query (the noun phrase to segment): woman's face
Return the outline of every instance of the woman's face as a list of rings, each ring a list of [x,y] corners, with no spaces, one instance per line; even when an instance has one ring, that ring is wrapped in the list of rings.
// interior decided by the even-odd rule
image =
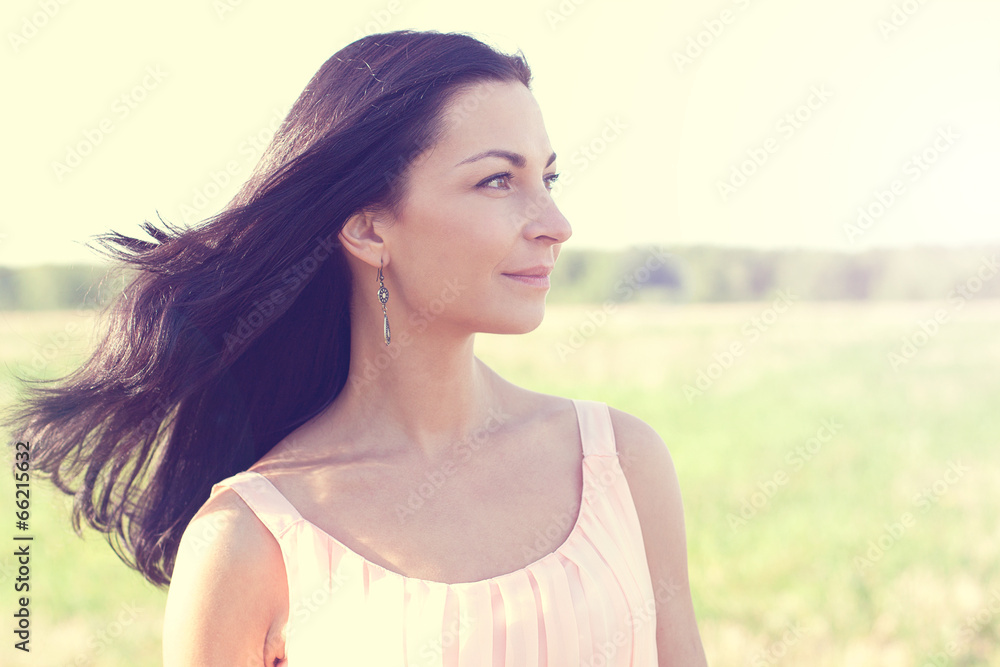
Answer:
[[[549,272],[554,265],[562,242],[571,236],[571,227],[553,202],[550,191],[556,172],[555,156],[546,133],[539,108],[531,92],[520,82],[482,82],[455,94],[445,109],[441,139],[413,163],[407,175],[406,195],[395,214],[385,214],[374,230],[384,239],[385,281],[390,293],[390,324],[395,313],[406,314],[410,327],[454,330],[459,335],[472,332],[523,333],[538,327],[543,317]]]

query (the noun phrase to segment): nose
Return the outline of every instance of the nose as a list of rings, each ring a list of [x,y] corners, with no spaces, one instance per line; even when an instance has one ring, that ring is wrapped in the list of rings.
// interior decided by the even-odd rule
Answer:
[[[528,208],[528,213],[524,227],[524,236],[530,240],[541,238],[548,238],[557,243],[564,243],[572,234],[571,224],[561,212],[552,198],[551,193],[546,190],[544,194],[540,194]]]

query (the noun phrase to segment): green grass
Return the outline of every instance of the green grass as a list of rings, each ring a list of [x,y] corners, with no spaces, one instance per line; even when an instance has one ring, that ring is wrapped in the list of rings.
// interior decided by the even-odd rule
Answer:
[[[542,327],[523,337],[480,336],[477,354],[511,381],[539,391],[603,401],[643,418],[658,430],[672,451],[684,494],[692,588],[701,631],[711,665],[921,665],[944,652],[949,665],[1000,664],[1000,613],[988,612],[990,594],[1000,591],[1000,490],[993,482],[1000,474],[1000,373],[1000,303],[968,303],[897,372],[886,357],[943,303],[795,304],[753,342],[741,330],[769,304],[619,306],[601,327],[583,324],[598,306],[552,306]],[[33,652],[29,658],[0,647],[3,665],[158,665],[164,594],[125,568],[97,534],[80,541],[69,528],[65,501],[37,485],[33,505]],[[86,318],[73,313],[4,313],[0,319],[0,358],[9,368],[30,363],[39,343],[59,351],[59,360],[37,365],[44,374],[56,373],[86,350],[87,326],[76,327],[75,338],[62,345],[55,334]],[[735,341],[745,348],[701,395],[688,399],[683,388]],[[857,560],[906,512],[913,521],[870,566],[858,567]],[[799,465],[786,458],[815,435],[826,419],[839,425],[835,434]],[[0,597],[5,617],[13,611],[12,558],[0,555]],[[761,504],[743,526],[731,525],[744,500]],[[754,492],[781,472],[787,476],[766,501]],[[9,480],[4,477],[1,506],[12,508]],[[932,504],[914,502],[923,489],[932,489]],[[947,472],[952,461],[969,468],[957,477]],[[2,401],[11,401],[11,383],[4,379]],[[791,625],[799,631],[786,642],[781,637]],[[120,635],[102,644],[101,631]],[[970,633],[967,618],[982,619]]]

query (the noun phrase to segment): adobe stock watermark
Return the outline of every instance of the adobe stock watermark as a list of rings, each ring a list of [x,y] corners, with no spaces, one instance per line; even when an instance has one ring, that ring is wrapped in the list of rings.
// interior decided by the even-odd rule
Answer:
[[[284,271],[281,278],[283,283],[282,287],[273,289],[267,296],[254,302],[250,311],[237,319],[234,329],[223,334],[223,341],[229,353],[251,339],[256,330],[267,324],[277,310],[301,284],[309,278],[336,249],[337,243],[324,236],[318,240],[311,253]]]
[[[568,531],[575,526],[581,514],[586,511],[586,507],[598,502],[599,496],[604,494],[608,488],[621,483],[625,478],[624,468],[632,465],[634,461],[626,452],[620,452],[618,456],[608,462],[609,467],[605,467],[598,472],[584,471],[583,486],[579,508],[575,502],[565,510],[555,514],[543,530],[535,529],[534,540],[531,544],[522,544],[521,550],[524,558],[533,562],[542,558],[562,543]]]
[[[309,590],[303,589],[289,592],[288,619],[287,632],[280,634],[268,634],[264,647],[248,647],[237,656],[230,656],[227,664],[233,667],[260,667],[262,655],[268,652],[277,652],[289,641],[300,633],[307,622],[316,614],[323,612],[331,601],[338,600],[337,594],[349,579],[343,568],[336,568],[331,571],[328,580],[316,585],[311,586]]]
[[[918,13],[921,8],[927,4],[928,0],[903,0],[902,2],[893,4],[892,10],[887,18],[882,18],[877,22],[877,26],[884,40],[888,41],[890,37],[908,23],[914,15]]]
[[[739,16],[739,12],[728,7],[720,11],[717,17],[708,19],[702,21],[702,29],[693,35],[689,36],[683,48],[679,50],[674,50],[672,56],[679,73],[683,74],[685,70],[704,54]],[[733,0],[733,4],[740,11],[746,10],[751,4],[751,0]]]
[[[740,505],[738,516],[732,513],[727,514],[727,521],[732,530],[736,531],[745,526],[763,510],[779,492],[780,488],[788,484],[792,476],[803,469],[842,429],[844,425],[831,418],[823,420],[815,434],[803,443],[792,448],[784,455],[784,461],[790,468],[790,472],[784,468],[778,468],[770,478],[758,482],[757,489],[744,497]]]
[[[583,504],[578,508],[572,506],[554,515],[544,529],[536,529],[534,542],[527,544],[522,544],[522,557],[530,562],[535,562],[550,553],[562,543],[564,539],[568,539],[567,534],[575,527],[579,513],[584,512]]]
[[[456,279],[450,279],[445,282],[438,295],[424,306],[407,317],[409,328],[403,329],[397,334],[393,334],[392,345],[380,349],[374,358],[365,358],[357,372],[351,370],[348,382],[357,389],[373,381],[401,355],[402,351],[415,342],[413,333],[422,334],[468,287]]]
[[[529,545],[522,545],[522,556],[534,560],[538,560],[560,545],[567,530],[574,525],[587,506],[591,506],[612,486],[622,483],[625,478],[624,470],[635,464],[634,455],[628,451],[619,451],[617,457],[607,462],[609,467],[605,467],[598,472],[586,471],[583,477],[583,486],[580,506],[572,505],[566,511],[556,514],[544,531],[535,530],[535,541]]]
[[[346,573],[342,568],[337,568],[330,571],[329,583],[324,582],[324,585],[314,587],[311,591],[300,591],[296,598],[289,603],[289,624],[288,637],[292,637],[298,631],[302,624],[309,620],[315,614],[321,612],[348,580]]]
[[[916,518],[912,512],[907,511],[901,514],[895,522],[883,524],[883,531],[874,539],[868,541],[866,551],[854,557],[853,564],[859,573],[863,573],[881,560],[887,552],[891,550],[916,523]],[[958,483],[970,469],[959,461],[947,461],[948,468],[939,479],[913,496],[912,503],[921,513],[925,513],[938,503],[951,487]]]
[[[564,23],[576,12],[577,8],[585,4],[589,0],[561,0],[554,9],[546,9],[544,14],[551,30],[555,30],[563,23]]]
[[[403,9],[400,0],[390,0],[383,9],[374,10],[370,13],[371,19],[363,25],[354,27],[354,41],[367,35],[375,33],[384,32],[396,16]]]
[[[848,240],[853,243],[867,232],[876,222],[882,218],[907,191],[907,182],[912,183],[919,181],[937,160],[952,147],[960,136],[950,126],[939,128],[933,142],[920,152],[912,154],[904,163],[901,170],[903,178],[896,178],[884,189],[876,189],[868,203],[858,207],[854,223],[844,223],[843,228]]]
[[[902,342],[898,350],[887,352],[887,360],[891,368],[898,372],[900,367],[911,362],[923,348],[927,346],[932,339],[937,336],[943,326],[950,321],[952,312],[959,310],[983,288],[984,284],[995,277],[1000,270],[1000,266],[995,255],[989,258],[983,257],[974,275],[955,287],[946,298],[952,309],[942,308],[936,309],[930,318],[918,321],[914,331],[902,337]]]
[[[604,125],[598,133],[586,143],[579,145],[570,157],[571,164],[582,173],[607,150],[609,146],[617,141],[629,125],[618,116],[612,118],[605,119]],[[560,181],[564,180],[561,175]]]
[[[221,21],[226,19],[231,13],[244,4],[244,0],[213,0],[212,4],[212,8],[215,13],[217,18]]]
[[[445,110],[445,122],[452,126],[463,122],[495,94],[496,89],[492,82],[479,82],[463,87],[464,94],[452,101]],[[423,152],[425,146],[418,146],[419,152]]]
[[[741,328],[743,339],[734,341],[724,350],[713,354],[712,361],[705,367],[698,370],[693,383],[685,384],[682,389],[689,404],[702,395],[736,363],[737,359],[745,353],[747,348],[744,343],[754,343],[776,323],[781,316],[787,312],[798,297],[787,290],[779,289],[771,305],[745,322]]]
[[[806,633],[799,622],[795,622],[788,625],[780,638],[774,641],[763,650],[759,651],[752,656],[750,663],[752,667],[770,667],[779,663]]]
[[[941,499],[951,487],[958,483],[970,469],[959,461],[948,461],[948,467],[942,476],[913,496],[912,501],[913,505],[923,513],[928,511],[933,506],[939,503]]]
[[[248,171],[259,160],[283,120],[285,114],[276,108],[267,124],[256,132],[246,136],[238,146],[237,151],[242,160],[230,159],[222,168],[210,170],[208,182],[194,190],[189,203],[182,203],[179,208],[182,219],[188,225],[203,219],[207,208],[239,175],[243,171]]]
[[[810,86],[809,94],[801,104],[784,114],[775,124],[776,136],[769,136],[759,146],[750,148],[745,151],[746,158],[731,167],[728,178],[716,180],[716,188],[724,203],[749,181],[771,158],[781,147],[782,143],[791,140],[812,118],[815,113],[825,106],[833,95],[824,84]]]
[[[992,588],[988,593],[988,598],[986,602],[977,612],[966,617],[962,623],[954,632],[954,639],[945,645],[944,650],[927,657],[921,667],[945,667],[952,664],[951,660],[962,655],[967,651],[970,644],[986,630],[995,627],[1000,616],[1000,588]]]
[[[560,170],[558,179],[552,186],[550,193],[541,195],[534,200],[526,209],[525,215],[540,212],[539,206],[546,203],[545,199],[549,197],[558,197],[566,188],[574,186],[579,181],[575,180],[576,174],[584,172],[606,152],[610,146],[618,141],[625,130],[631,127],[619,116],[605,119],[603,127],[586,142],[580,145],[570,154],[569,162],[578,172],[568,167]]]
[[[681,590],[681,586],[672,580],[666,581],[660,578],[651,598],[646,598],[640,606],[630,608],[625,618],[621,619],[623,628],[616,631],[605,641],[594,646],[594,653],[585,665],[592,667],[606,667],[614,663],[614,658],[621,650],[631,646],[636,631],[650,625],[655,629],[656,617],[656,604],[664,605],[676,596]]]
[[[189,525],[184,534],[185,546],[197,554],[201,554],[213,542],[219,537],[219,531],[227,525],[227,521],[220,513],[209,513],[203,517],[199,518],[197,522]],[[197,525],[200,530],[196,533],[193,525]]]
[[[550,200],[559,196],[566,188],[576,185],[575,174],[584,172],[617,142],[626,129],[630,127],[620,116],[605,119],[603,126],[587,141],[579,145],[569,156],[569,161],[578,171],[567,167],[559,171],[559,179],[552,184],[551,189],[534,196],[529,203],[520,210],[509,215],[509,219],[516,224],[522,224],[525,220],[541,214],[544,208],[551,205]],[[467,117],[494,93],[489,85],[480,84],[475,87],[473,96],[464,96],[462,104],[456,105],[447,112],[447,117],[452,125],[463,122]],[[390,181],[403,173],[407,166],[406,159],[400,157],[396,168],[386,173],[386,180]],[[424,154],[421,150],[413,152],[410,157]]]
[[[83,328],[77,319],[68,319],[59,330],[47,332],[45,340],[38,345],[33,351],[27,368],[34,377],[39,377],[50,364],[56,361],[71,344],[79,340],[83,333]],[[97,301],[93,304],[98,307],[102,307],[106,305],[111,297],[106,291],[98,289]],[[95,311],[89,311],[82,306],[71,313],[74,318],[83,318],[91,316]]]
[[[39,375],[48,365],[59,357],[61,352],[67,348],[77,337],[81,331],[80,325],[75,321],[71,320],[66,322],[61,329],[54,332],[48,332],[46,340],[38,347],[32,353],[29,367],[35,376]]]
[[[441,664],[445,650],[458,643],[462,634],[469,632],[473,626],[471,616],[466,608],[459,611],[458,618],[443,627],[439,635],[427,640],[419,649],[419,658],[427,662],[420,663],[426,665]]]
[[[464,122],[496,93],[498,89],[494,82],[485,81],[461,85],[462,94],[452,99],[442,111],[442,123],[453,130]],[[383,180],[391,187],[412,168],[416,168],[428,158],[433,145],[430,138],[424,137],[413,142],[410,150],[401,153],[394,163],[383,170]]]
[[[489,410],[488,416],[483,425],[452,446],[452,455],[436,468],[424,473],[425,480],[412,490],[404,503],[397,503],[394,508],[400,523],[405,522],[424,506],[426,502],[436,494],[459,469],[459,464],[467,462],[488,443],[492,435],[511,419],[511,415],[504,412],[502,408],[496,407]]]
[[[88,641],[88,650],[78,655],[71,664],[75,667],[82,667],[99,663],[95,662],[112,644],[123,636],[127,628],[135,623],[142,610],[133,602],[121,604],[115,618],[93,634]]]
[[[489,82],[479,82],[463,86],[463,94],[451,101],[442,111],[443,116],[442,123],[452,129],[462,124],[478,109],[496,93],[496,86]],[[409,150],[399,156],[393,164],[384,169],[382,173],[384,182],[391,187],[411,169],[417,167],[427,159],[432,145],[428,139],[423,138],[413,142]]]
[[[37,3],[38,9],[22,18],[17,32],[8,31],[8,41],[14,53],[18,53],[26,44],[40,33],[70,0],[41,0]]]
[[[567,358],[583,347],[589,338],[607,323],[610,315],[615,314],[620,303],[607,298],[598,309],[588,309],[585,320],[571,327],[569,336],[565,342],[556,342],[555,348],[560,360],[565,362]],[[614,285],[614,292],[622,297],[619,301],[627,301],[650,279],[658,268],[666,265],[669,254],[661,252],[658,248],[654,248],[642,264],[621,277]]]
[[[99,120],[96,125],[85,129],[80,140],[67,146],[62,161],[52,161],[51,166],[54,174],[59,182],[82,164],[87,156],[91,155],[98,146],[149,97],[150,93],[158,88],[169,74],[158,65],[150,65],[145,68],[143,77],[139,82],[115,98],[110,107],[109,113]]]

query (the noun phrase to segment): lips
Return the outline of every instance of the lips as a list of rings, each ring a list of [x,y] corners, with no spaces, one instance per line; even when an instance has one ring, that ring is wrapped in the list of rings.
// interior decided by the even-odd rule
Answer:
[[[547,277],[552,271],[553,267],[548,265],[537,265],[537,266],[513,272],[506,272],[502,275],[529,277]]]
[[[526,285],[539,288],[548,289],[550,285],[549,276],[553,267],[549,265],[540,265],[515,272],[507,272],[502,274],[513,280]]]

